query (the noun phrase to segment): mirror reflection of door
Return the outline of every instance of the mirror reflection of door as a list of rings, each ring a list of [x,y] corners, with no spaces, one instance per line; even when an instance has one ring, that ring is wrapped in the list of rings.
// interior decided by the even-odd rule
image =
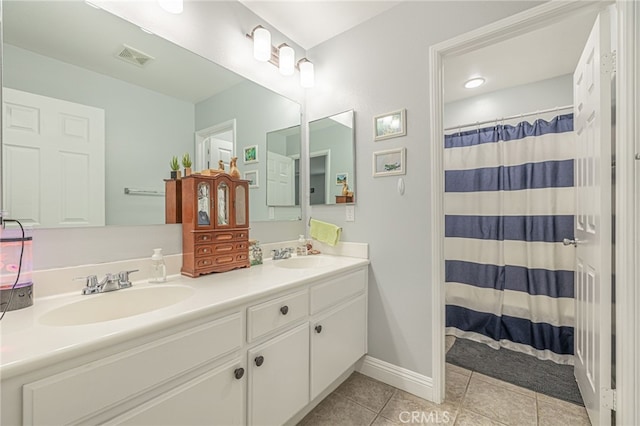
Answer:
[[[320,153],[311,153],[310,164],[310,205],[324,204],[328,204],[327,195],[327,174],[328,164],[330,160],[329,152],[322,152]]]
[[[234,120],[204,129],[196,132],[196,153],[195,164],[197,170],[214,169],[219,169],[219,162],[222,161],[226,170],[228,171],[231,158],[235,152],[235,129]]]

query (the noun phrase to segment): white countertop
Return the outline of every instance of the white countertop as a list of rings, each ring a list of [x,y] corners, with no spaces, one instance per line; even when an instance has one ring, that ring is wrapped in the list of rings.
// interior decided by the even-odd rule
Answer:
[[[196,279],[179,275],[169,276],[167,283],[153,284],[142,281],[133,281],[133,288],[173,285],[188,286],[194,290],[193,295],[178,303],[146,313],[119,319],[83,325],[65,326],[50,326],[41,324],[38,319],[46,313],[63,305],[95,297],[108,297],[110,293],[91,295],[82,295],[77,292],[36,299],[32,307],[8,312],[0,323],[0,377],[6,379],[71,357],[77,356],[173,326],[184,322],[220,312],[313,281],[359,268],[370,263],[367,259],[340,256],[318,255],[329,260],[328,265],[304,269],[281,268],[273,264],[286,260],[272,261],[268,259],[263,264],[248,268],[202,276]],[[130,289],[123,289],[116,292],[125,292]]]

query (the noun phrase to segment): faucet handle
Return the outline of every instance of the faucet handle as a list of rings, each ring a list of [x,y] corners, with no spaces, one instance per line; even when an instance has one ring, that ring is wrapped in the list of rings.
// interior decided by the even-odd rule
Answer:
[[[138,272],[140,270],[138,269],[134,269],[136,270],[132,270],[122,271],[118,273],[119,280],[119,284],[120,288],[127,288],[132,286],[132,284],[129,279],[129,274],[134,272]]]
[[[82,291],[82,294],[91,294],[99,292],[99,285],[98,280],[96,275],[91,275],[84,277],[78,277],[74,278],[74,281],[83,280],[85,281],[85,287]]]

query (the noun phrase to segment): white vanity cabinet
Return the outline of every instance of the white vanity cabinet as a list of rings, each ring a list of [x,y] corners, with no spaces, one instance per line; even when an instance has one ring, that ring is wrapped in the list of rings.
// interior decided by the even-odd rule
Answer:
[[[308,322],[305,322],[293,329],[279,335],[258,346],[254,347],[248,351],[249,376],[248,381],[248,420],[250,425],[281,425],[309,403],[309,333]]]
[[[310,395],[311,401],[322,393],[325,389],[367,352],[367,300],[366,296],[367,276],[366,270],[359,270],[315,286],[311,288],[311,313],[314,314],[311,319],[310,360]]]
[[[208,298],[225,307],[206,306],[179,320],[151,324],[149,328],[134,328],[119,339],[69,350],[63,358],[51,358],[51,362],[2,379],[2,424],[20,425],[97,424],[124,425],[281,425],[301,417],[342,379],[367,350],[367,263],[361,262],[356,265],[305,278],[290,274],[288,280],[243,298],[215,299],[214,287],[203,286],[210,277],[199,278],[197,285],[209,291]],[[252,271],[239,270],[230,273],[241,279]]]
[[[243,420],[242,415],[242,386],[233,382],[235,368],[240,367],[240,350],[242,346],[242,316],[240,312],[235,312],[139,346],[135,346],[116,354],[98,358],[93,361],[23,385],[23,425],[46,425],[79,423],[88,424],[100,424],[136,407],[140,409],[124,415],[123,419],[136,415],[161,420],[152,424],[164,424],[187,425],[180,417],[194,414],[198,420],[192,424],[212,423],[218,414],[211,410],[214,393],[191,399],[202,387],[210,390],[223,389],[228,403],[225,408],[224,418]],[[176,420],[161,419],[161,413],[180,406],[179,400],[190,399],[189,403],[174,413]],[[233,357],[234,352],[236,360],[230,364],[220,365],[214,361]],[[232,384],[232,388],[225,388],[225,384]]]

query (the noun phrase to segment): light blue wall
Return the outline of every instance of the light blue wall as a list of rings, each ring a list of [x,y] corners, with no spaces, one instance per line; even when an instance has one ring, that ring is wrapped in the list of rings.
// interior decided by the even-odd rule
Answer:
[[[252,82],[247,81],[239,84],[217,95],[196,104],[195,113],[195,123],[196,131],[210,127],[232,119],[236,119],[237,130],[236,141],[236,154],[238,158],[238,167],[241,173],[247,171],[258,170],[259,182],[259,188],[251,188],[249,194],[250,198],[251,222],[269,220],[269,212],[266,203],[266,134],[273,131],[294,126],[300,124],[300,105]],[[258,163],[243,164],[243,147],[258,145]],[[295,217],[299,215],[298,208]],[[274,212],[275,216],[280,213]]]
[[[5,87],[105,109],[105,140],[106,224],[111,225],[160,224],[165,222],[164,211],[164,197],[136,196],[124,195],[124,187],[164,190],[164,179],[169,178],[169,161],[172,156],[189,152],[193,156],[194,104],[166,96],[113,78],[19,48],[5,44],[3,55],[3,83]]]
[[[369,278],[369,356],[432,378],[432,287],[431,276],[432,262],[430,224],[432,220],[430,152],[432,141],[429,136],[429,47],[536,5],[540,2],[442,1],[406,1],[310,50],[307,57],[316,64],[316,86],[307,92],[306,111],[310,121],[349,109],[355,109],[356,159],[356,193],[355,222],[346,222],[344,206],[313,206],[312,214],[314,218],[335,223],[343,227],[343,240],[368,242],[371,263]],[[404,196],[397,193],[398,176],[373,178],[372,173],[372,152],[401,147],[407,148],[407,157]],[[407,109],[407,136],[373,142],[373,116],[401,109]]]

